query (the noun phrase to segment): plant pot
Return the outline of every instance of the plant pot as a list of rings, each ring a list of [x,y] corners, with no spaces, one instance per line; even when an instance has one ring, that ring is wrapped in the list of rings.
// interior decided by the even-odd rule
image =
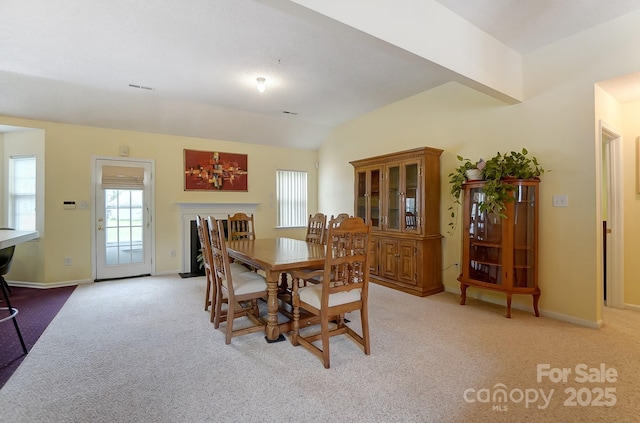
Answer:
[[[466,178],[470,181],[475,180],[482,180],[481,171],[478,169],[469,169],[465,171]]]

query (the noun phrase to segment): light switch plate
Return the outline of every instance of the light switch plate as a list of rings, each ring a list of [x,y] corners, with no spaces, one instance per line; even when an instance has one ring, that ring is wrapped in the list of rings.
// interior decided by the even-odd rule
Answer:
[[[554,195],[553,198],[553,207],[568,207],[568,195]]]

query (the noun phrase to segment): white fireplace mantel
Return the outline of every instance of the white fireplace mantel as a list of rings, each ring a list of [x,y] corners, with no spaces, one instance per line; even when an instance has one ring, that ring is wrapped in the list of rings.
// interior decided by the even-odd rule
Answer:
[[[204,216],[211,216],[217,219],[227,219],[228,215],[232,215],[236,213],[255,214],[259,203],[196,203],[191,202],[187,203],[177,203],[180,209],[181,222],[182,228],[182,272],[190,272],[190,259],[191,255],[190,246],[190,235],[191,221],[195,221],[197,215]]]

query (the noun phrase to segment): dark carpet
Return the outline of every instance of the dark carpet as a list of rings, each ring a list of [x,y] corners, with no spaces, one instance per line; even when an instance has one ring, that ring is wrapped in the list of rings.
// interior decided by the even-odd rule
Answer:
[[[28,350],[30,351],[49,324],[57,314],[71,294],[76,286],[43,289],[12,287],[9,299],[13,307],[18,309],[17,322]],[[0,324],[0,388],[6,383],[25,357],[12,321],[8,320]],[[8,313],[4,310],[0,310],[0,318],[5,317]],[[2,301],[0,307],[6,307],[6,304]]]

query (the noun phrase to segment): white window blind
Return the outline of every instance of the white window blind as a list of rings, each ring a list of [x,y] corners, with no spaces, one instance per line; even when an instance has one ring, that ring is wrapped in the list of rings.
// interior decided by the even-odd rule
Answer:
[[[120,166],[102,166],[102,176],[101,180],[103,189],[144,189],[144,168]]]
[[[32,231],[36,230],[36,156],[11,156],[9,159],[9,226],[17,230],[28,231]]]
[[[277,170],[276,175],[277,217],[277,227],[305,227],[307,224],[307,172],[301,171]]]

